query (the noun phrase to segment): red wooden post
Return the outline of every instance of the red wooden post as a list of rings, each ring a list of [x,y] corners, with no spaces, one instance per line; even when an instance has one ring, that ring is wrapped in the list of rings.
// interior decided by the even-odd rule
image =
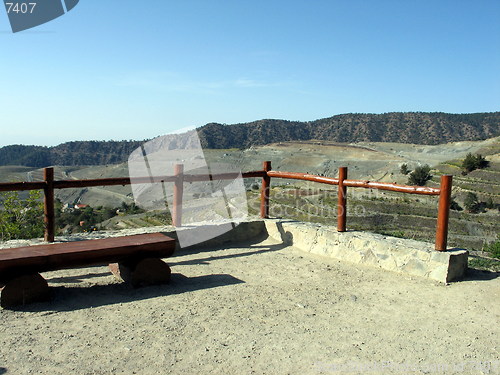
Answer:
[[[260,218],[269,218],[269,205],[270,183],[270,178],[266,172],[262,179],[261,195]],[[271,161],[264,161],[263,164],[263,171],[267,172],[271,170]]]
[[[44,179],[45,183],[44,192],[44,219],[45,227],[44,240],[48,242],[54,242],[55,236],[55,224],[54,201],[54,170],[51,166],[50,168],[44,168]]]
[[[339,178],[338,191],[338,199],[337,230],[340,232],[346,232],[346,202],[347,188],[344,184],[344,181],[347,177],[347,167],[339,167],[339,175],[338,180]]]
[[[445,251],[447,248],[448,222],[449,222],[449,212],[451,200],[452,176],[450,175],[442,175],[441,179],[438,212],[435,249],[438,251]]]
[[[182,225],[182,212],[183,190],[183,176],[184,168],[183,164],[174,164],[174,175],[176,178],[174,185],[173,205],[172,212],[172,220],[174,226],[179,227]]]

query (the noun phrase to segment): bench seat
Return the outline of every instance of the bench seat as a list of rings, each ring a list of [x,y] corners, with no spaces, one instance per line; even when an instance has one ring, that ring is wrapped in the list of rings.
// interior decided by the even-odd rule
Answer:
[[[22,303],[26,303],[26,297],[29,293],[31,279],[34,289],[43,288],[39,273],[43,272],[96,265],[109,264],[112,272],[118,277],[125,281],[129,281],[135,286],[147,285],[169,281],[170,277],[170,268],[160,259],[170,257],[175,249],[175,240],[161,233],[152,233],[129,236],[90,240],[40,245],[0,250],[0,286],[2,286],[0,304],[5,307],[17,299],[11,297],[17,295],[22,296]],[[39,290],[36,294],[40,294]]]

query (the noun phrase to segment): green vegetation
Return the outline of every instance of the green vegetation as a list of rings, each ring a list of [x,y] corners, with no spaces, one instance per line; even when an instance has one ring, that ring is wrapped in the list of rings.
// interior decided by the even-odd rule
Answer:
[[[247,148],[251,146],[290,141],[313,140],[336,142],[360,142],[364,141],[379,142],[390,142],[424,144],[440,144],[455,141],[488,139],[500,135],[498,124],[500,120],[500,112],[488,113],[460,114],[409,112],[403,113],[367,114],[344,114],[314,121],[306,122],[279,120],[261,120],[243,124],[229,125],[210,123],[198,129],[201,142],[204,148],[218,149],[235,148]]]
[[[26,239],[35,238],[43,236],[44,227],[43,214],[43,205],[41,199],[41,193],[38,191],[30,191],[27,199],[21,199],[19,192],[9,192],[1,193],[0,196],[2,207],[0,211],[0,240],[4,241],[14,239]]]
[[[56,230],[58,234],[67,234],[100,230],[104,222],[119,215],[124,218],[119,221],[130,223],[132,227],[139,227],[155,225],[166,225],[171,224],[171,217],[168,211],[152,212],[146,212],[134,203],[128,204],[124,203],[119,207],[111,208],[102,206],[95,208],[88,206],[76,208],[65,208],[60,200],[55,200],[55,218]],[[24,200],[18,192],[12,192],[0,193],[0,242],[14,239],[29,239],[42,237],[44,233],[44,220],[43,205],[40,191],[31,191]]]
[[[491,257],[495,258],[500,259],[500,235],[498,235],[498,237],[496,241],[489,243],[485,244],[483,251],[484,251],[491,254]]]
[[[424,186],[428,180],[429,180],[433,177],[430,173],[430,169],[429,165],[426,165],[422,166],[416,167],[414,171],[409,174],[408,184],[413,185]]]
[[[485,207],[489,209],[494,209],[495,207],[495,205],[492,198],[490,197],[488,197],[487,201],[485,203]]]
[[[471,192],[467,192],[464,201],[464,205],[468,212],[476,214],[481,213],[487,211],[484,209],[491,209],[500,208],[500,205],[496,205],[490,196],[486,201],[480,201],[476,193]]]
[[[135,205],[135,203],[127,204],[124,201],[120,207],[113,208],[101,206],[95,209],[89,206],[78,209],[71,209],[63,210],[60,201],[56,205],[55,215],[56,213],[56,228],[60,231],[64,231],[67,233],[84,232],[88,232],[97,230],[100,223],[118,215],[131,215],[145,212],[144,210]]]
[[[480,212],[481,208],[481,205],[478,199],[477,194],[470,192],[468,192],[465,198],[464,203],[465,208],[471,213],[476,213]]]
[[[146,212],[134,203],[128,204],[125,202],[124,201],[119,209],[120,212],[129,215],[136,214]]]
[[[376,230],[373,232],[388,236],[400,238],[407,238],[408,236],[404,231],[400,230],[386,231],[388,230],[379,229],[381,230]]]
[[[480,154],[473,155],[472,153],[468,153],[462,163],[462,166],[464,170],[465,174],[474,170],[478,169],[482,169],[488,167],[489,163],[484,157]]]
[[[462,211],[463,209],[455,199],[455,197],[451,197],[450,208],[451,210],[458,211]]]
[[[400,173],[404,175],[408,175],[410,173],[410,169],[409,169],[407,164],[405,163],[406,164],[402,164],[400,168]]]
[[[500,261],[485,258],[477,257],[470,257],[469,260],[468,264],[469,268],[484,270],[492,272],[500,272]]]
[[[57,165],[74,166],[115,164],[125,162],[133,150],[140,146],[141,141],[79,141],[77,142],[67,142],[54,147],[29,146],[21,145],[13,145],[0,148],[0,165],[13,165],[37,167],[46,167],[52,165]]]

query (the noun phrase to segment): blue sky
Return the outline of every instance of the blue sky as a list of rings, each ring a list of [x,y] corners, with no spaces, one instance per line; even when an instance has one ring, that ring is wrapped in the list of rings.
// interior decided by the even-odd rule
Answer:
[[[473,0],[469,1],[336,0],[168,1],[80,0],[79,4],[64,16],[33,29],[13,34],[8,23],[6,12],[0,7],[0,146],[11,144],[53,145],[72,140],[146,139],[182,128],[203,125],[209,122],[236,123],[268,118],[295,120],[312,120],[348,112],[435,111],[459,113],[500,111],[500,1]]]

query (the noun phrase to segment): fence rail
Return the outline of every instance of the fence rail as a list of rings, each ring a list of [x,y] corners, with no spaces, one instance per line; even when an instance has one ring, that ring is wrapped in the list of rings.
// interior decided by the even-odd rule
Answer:
[[[402,185],[362,180],[353,180],[347,179],[347,167],[339,167],[339,178],[327,177],[303,173],[276,171],[272,171],[270,161],[264,161],[262,170],[241,173],[242,178],[262,178],[260,206],[260,218],[269,218],[270,192],[271,178],[276,178],[300,180],[338,186],[338,198],[337,231],[346,232],[347,194],[347,188],[365,188],[391,191],[412,194],[439,196],[435,249],[443,252],[447,247],[449,212],[451,198],[452,176],[448,175],[441,176],[440,188]],[[113,178],[78,180],[54,180],[54,168],[44,168],[44,182],[22,182],[0,183],[0,191],[13,191],[44,190],[44,203],[45,241],[54,242],[55,234],[54,189],[60,189],[103,186],[112,186],[164,182],[174,182],[174,192],[172,212],[172,218],[174,226],[182,226],[182,217],[183,183],[188,182],[219,180],[227,180],[236,178],[240,174],[232,173],[210,174],[201,175],[185,174],[181,163],[175,166],[173,176],[157,176],[133,178]]]

